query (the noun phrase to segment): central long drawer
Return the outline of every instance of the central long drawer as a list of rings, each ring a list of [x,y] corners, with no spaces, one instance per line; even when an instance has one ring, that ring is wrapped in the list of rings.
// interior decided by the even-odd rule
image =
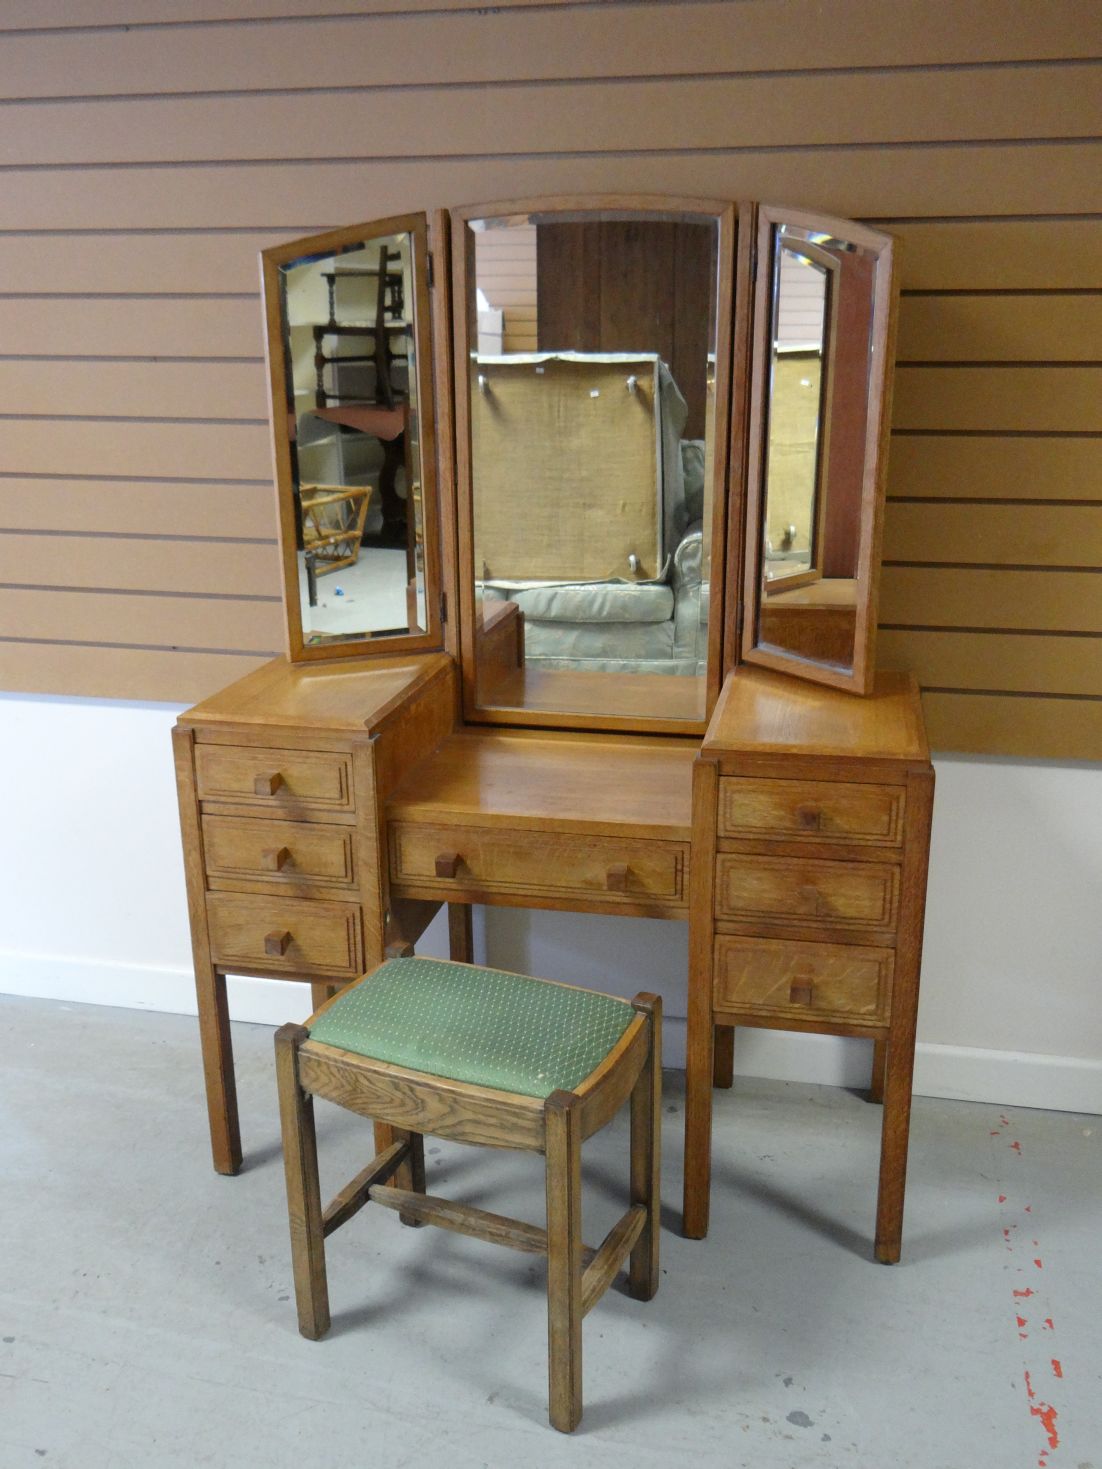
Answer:
[[[595,904],[684,907],[688,846],[682,843],[497,828],[391,822],[389,829],[390,874],[393,885],[421,890],[513,894],[519,897],[546,895],[583,898]]]

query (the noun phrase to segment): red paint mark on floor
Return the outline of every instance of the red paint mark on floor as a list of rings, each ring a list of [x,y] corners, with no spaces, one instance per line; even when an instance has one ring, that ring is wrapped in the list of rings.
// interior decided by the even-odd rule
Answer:
[[[1054,1324],[1051,1317],[1047,1317],[1042,1325],[1049,1330],[1054,1330]]]
[[[1028,1298],[1036,1294],[1032,1288],[1026,1288],[1021,1290],[1015,1289],[1012,1293],[1015,1298]]]
[[[1035,1257],[1033,1262],[1035,1266],[1039,1269],[1043,1269],[1042,1261],[1039,1257]]]
[[[1004,1194],[1000,1194],[998,1197],[998,1201],[1001,1205],[1007,1201],[1007,1196]]]
[[[1063,1372],[1062,1365],[1059,1359],[1053,1358],[1051,1363],[1054,1375],[1059,1379],[1063,1379]]]
[[[1014,1151],[1021,1155],[1021,1145],[1019,1141],[1014,1141],[1008,1146]]]
[[[1027,1319],[1020,1315],[1016,1315],[1016,1321],[1019,1328],[1024,1328],[1027,1324]]]
[[[1035,1393],[1032,1386],[1031,1375],[1027,1368],[1024,1373],[1024,1376],[1028,1398],[1032,1401],[1035,1397]]]
[[[1024,1205],[1024,1211],[1028,1213],[1032,1213],[1032,1205]]]
[[[1056,1427],[1057,1410],[1049,1404],[1039,1403],[1030,1407],[1031,1414],[1040,1419],[1042,1426],[1048,1437],[1048,1444],[1051,1449],[1058,1448],[1060,1440]]]

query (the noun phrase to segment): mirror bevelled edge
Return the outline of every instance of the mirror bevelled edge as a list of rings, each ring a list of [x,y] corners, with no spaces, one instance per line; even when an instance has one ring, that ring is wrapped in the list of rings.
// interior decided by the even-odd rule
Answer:
[[[862,695],[869,693],[874,683],[878,592],[898,296],[897,275],[899,242],[856,222],[806,211],[759,205],[755,230],[757,263],[754,289],[746,475],[746,511],[743,571],[743,620],[739,652],[741,660]],[[763,635],[763,610],[775,618],[785,594],[765,596],[768,512],[768,468],[772,373],[780,337],[776,293],[780,239],[787,228],[797,238],[863,252],[875,265],[869,301],[866,367],[861,405],[864,418],[859,506],[853,550],[851,658],[848,663],[777,645]],[[829,470],[816,483],[829,515]],[[814,588],[801,587],[791,594],[802,603],[815,604]],[[828,596],[821,597],[823,616],[837,616]],[[831,383],[823,384],[822,401],[829,399]],[[824,373],[833,371],[832,362],[822,365]]]
[[[372,656],[399,656],[436,649],[442,646],[440,539],[437,451],[437,408],[434,391],[434,351],[430,295],[430,253],[433,242],[428,216],[423,212],[380,219],[295,240],[262,251],[260,257],[269,384],[269,405],[288,657],[293,662]],[[423,614],[414,628],[387,629],[363,636],[345,635],[311,643],[305,633],[301,608],[294,438],[298,425],[291,426],[288,396],[291,367],[285,345],[284,270],[297,262],[320,257],[341,255],[385,238],[408,236],[411,254],[412,318],[410,334],[414,357],[420,529],[423,569]],[[407,515],[415,515],[411,484],[406,483]]]
[[[537,727],[698,734],[705,730],[721,684],[728,556],[728,516],[733,513],[728,483],[733,422],[742,423],[737,405],[732,403],[732,342],[740,330],[734,303],[736,242],[742,270],[742,231],[750,213],[731,201],[647,195],[580,195],[563,197],[541,197],[452,208],[453,369],[455,385],[457,468],[457,515],[461,654],[465,718],[470,722]],[[683,214],[709,219],[716,231],[715,449],[708,481],[708,514],[711,569],[707,600],[707,659],[700,717],[655,718],[635,708],[614,713],[583,708],[495,705],[480,699],[477,674],[477,613],[472,574],[468,574],[474,550],[471,414],[466,391],[470,355],[477,331],[473,308],[475,267],[471,225],[476,221],[503,221],[513,216],[536,216],[545,221],[558,215],[575,221],[591,216],[636,214],[673,217]]]

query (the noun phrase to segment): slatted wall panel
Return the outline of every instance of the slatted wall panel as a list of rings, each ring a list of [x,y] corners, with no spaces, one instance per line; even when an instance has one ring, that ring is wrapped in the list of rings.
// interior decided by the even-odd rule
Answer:
[[[1096,758],[1102,749],[1102,392],[1102,170],[1098,145],[1102,11],[1095,0],[814,0],[747,3],[508,3],[487,11],[472,0],[193,0],[186,8],[171,0],[9,0],[0,17],[0,414],[0,687],[188,700],[227,682],[281,644],[255,256],[263,245],[317,228],[427,206],[559,191],[659,191],[795,203],[878,222],[905,238],[906,255],[882,610],[884,658],[919,670],[937,748]]]
[[[516,225],[506,229],[480,231],[475,234],[477,283],[491,307],[503,311],[503,351],[507,353],[535,352],[537,348],[536,227]]]

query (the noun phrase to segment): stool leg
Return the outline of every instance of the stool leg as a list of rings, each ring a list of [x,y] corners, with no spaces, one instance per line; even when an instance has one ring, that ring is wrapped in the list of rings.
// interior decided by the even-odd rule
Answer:
[[[638,994],[633,1001],[633,1007],[648,1016],[649,1045],[647,1057],[631,1094],[630,1127],[630,1193],[632,1205],[641,1204],[647,1209],[647,1221],[629,1258],[629,1291],[635,1299],[650,1300],[659,1286],[661,1073],[661,1040],[662,1002],[660,997],[650,994]]]
[[[544,1111],[545,1123],[549,1372],[549,1417],[552,1426],[562,1432],[573,1432],[582,1417],[582,1329],[581,1144],[581,1116],[576,1096],[559,1090],[546,1099]]]
[[[318,1340],[331,1326],[325,1263],[321,1204],[312,1098],[303,1091],[298,1076],[298,1048],[309,1036],[303,1026],[285,1025],[275,1035],[276,1065],[289,1218],[293,1272],[300,1332],[309,1339]]]

